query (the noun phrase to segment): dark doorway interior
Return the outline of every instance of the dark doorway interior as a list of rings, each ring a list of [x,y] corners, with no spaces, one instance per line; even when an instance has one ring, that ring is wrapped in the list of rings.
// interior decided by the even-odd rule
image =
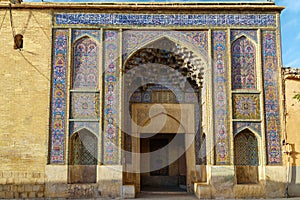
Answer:
[[[140,144],[141,153],[141,167],[144,169],[150,169],[146,172],[141,174],[141,191],[186,191],[186,162],[185,153],[180,156],[180,150],[184,149],[184,134],[178,134],[180,135],[172,134],[162,134],[160,133],[153,136],[149,134],[143,134]],[[153,152],[159,150],[161,151],[157,154],[150,153],[150,156],[143,156],[143,153],[148,153]],[[174,138],[176,136],[176,145],[168,145]],[[177,159],[173,162],[171,161],[175,159],[173,158]]]

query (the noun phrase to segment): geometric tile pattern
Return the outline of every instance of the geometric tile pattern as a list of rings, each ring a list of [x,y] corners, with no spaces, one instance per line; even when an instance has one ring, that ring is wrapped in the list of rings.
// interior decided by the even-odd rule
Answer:
[[[250,38],[257,43],[257,31],[255,30],[231,30],[231,42],[242,36],[246,36],[246,37]]]
[[[268,160],[268,164],[279,164],[282,162],[282,158],[280,144],[280,125],[279,102],[279,95],[278,82],[279,67],[277,61],[276,38],[276,31],[262,31],[262,50],[263,62],[264,84],[264,92],[265,112],[266,134],[267,150]]]
[[[52,164],[64,164],[65,160],[65,152],[64,150],[65,146],[66,110],[66,75],[67,71],[68,33],[68,29],[58,29],[53,31],[53,50],[52,81],[52,86],[51,109],[51,122],[50,145],[49,162]]]
[[[100,106],[99,104],[100,100],[99,98],[100,94],[98,89],[99,87],[99,47],[98,43],[100,38],[100,30],[72,30],[72,40],[74,44],[73,66],[72,68],[73,72],[72,89],[70,92],[70,118],[73,120],[69,122],[69,132],[72,137],[70,137],[71,152],[70,157],[71,164],[84,165],[96,165],[98,156],[98,140],[96,135],[99,135],[99,114]],[[95,120],[93,121],[80,121],[82,120]]]
[[[72,92],[71,95],[71,113],[70,117],[73,119],[98,119],[99,117],[99,93],[86,93],[76,92]]]
[[[261,26],[268,27],[275,27],[276,19],[275,14],[251,14],[247,15],[235,14],[226,14],[222,15],[214,14],[185,15],[137,14],[55,14],[55,24],[62,25],[84,24],[93,25],[115,25],[130,26],[134,25],[145,26],[180,26],[184,27],[201,26],[213,26],[217,27],[235,25],[251,27]],[[66,100],[66,87],[68,47],[68,29],[53,29],[53,47],[51,109],[51,121],[49,163],[65,164]],[[103,55],[105,72],[104,103],[103,115],[104,132],[103,136],[104,152],[103,160],[105,164],[119,164],[120,160],[119,149],[118,121],[119,93],[118,70],[119,64],[119,31],[113,30],[104,30],[104,37],[105,42]],[[222,30],[214,30],[212,34],[213,62],[213,97],[215,141],[215,164],[230,164],[230,148],[228,132],[228,87],[228,77],[226,52],[227,32]],[[280,120],[279,107],[278,68],[275,30],[262,31],[262,51],[264,90],[266,140],[267,146],[268,164],[280,164],[282,160],[280,145]],[[99,53],[97,42],[101,39],[99,30],[87,30],[73,29],[72,34],[72,41],[77,42],[74,46],[74,56],[73,89],[98,89],[99,77],[98,57]],[[255,44],[250,39],[257,42],[257,32],[253,30],[231,30],[231,41],[235,41],[232,46],[233,89],[256,89],[256,76],[255,72],[256,52]],[[71,92],[71,118],[78,118],[99,119],[99,93],[90,93]],[[233,118],[238,119],[260,119],[259,94],[234,94],[233,96]],[[173,39],[180,36],[184,43],[194,45],[193,49],[202,49],[200,53],[207,57],[207,31],[180,31],[176,33],[162,31],[168,38]],[[246,128],[253,130],[260,134],[261,124],[257,122],[247,122],[233,122],[234,136]],[[129,37],[125,36],[123,42],[125,57],[149,41],[142,38],[135,43],[126,41]],[[97,134],[100,128],[96,126],[96,121],[89,125],[88,122],[70,122],[70,134],[85,127]],[[136,98],[142,101],[151,100],[152,96],[148,98],[141,93]],[[83,42],[85,46],[94,46],[86,51],[82,51],[81,46]],[[153,34],[153,38],[160,37],[155,31],[148,31],[147,34]],[[236,78],[238,73],[243,74],[244,78]],[[124,46],[126,42],[134,46]],[[90,75],[88,66],[92,66]],[[87,73],[79,71],[85,68]],[[83,79],[77,75],[83,73]],[[136,36],[141,37],[141,33]],[[91,79],[93,83],[88,83]]]
[[[105,72],[104,73],[105,84],[104,97],[104,127],[103,146],[104,144],[103,160],[104,164],[119,164],[119,141],[118,126],[117,128],[119,113],[118,114],[119,100],[119,96],[118,98],[119,90],[119,80],[118,76],[119,70],[119,42],[120,40],[119,35],[119,31],[115,30],[106,30],[104,33],[104,56],[103,54]]]
[[[248,129],[252,131],[256,131],[254,132],[257,133],[260,137],[261,135],[261,123],[259,122],[233,122],[233,132],[234,136],[243,130],[247,128]]]
[[[228,95],[228,90],[226,86],[228,83],[228,71],[226,63],[227,63],[226,55],[227,47],[226,49],[227,35],[227,31],[213,31],[212,35],[213,43],[213,78],[213,93],[214,105],[213,103],[214,111],[214,119],[215,141],[215,164],[219,165],[224,164],[230,164],[230,149],[228,131],[228,108],[229,108],[227,99]]]
[[[78,121],[76,122],[72,121],[69,126],[70,132],[69,130],[70,134],[70,138],[72,135],[72,134],[77,132],[83,129],[86,129],[95,135],[99,136],[99,123],[98,121],[94,122],[89,122],[91,121],[86,122]]]
[[[218,26],[222,27],[227,26],[241,26],[245,27],[254,26],[258,26],[275,27],[276,23],[276,14],[142,14],[108,13],[54,13],[54,19],[55,25],[87,25],[120,26],[168,26],[179,27],[210,26]]]
[[[232,89],[256,89],[256,75],[255,71],[256,61],[256,49],[254,44],[248,39],[247,39],[244,35],[233,42],[232,47]]]
[[[207,31],[149,31],[133,30],[123,31],[123,43],[122,47],[123,59],[125,62],[129,55],[141,48],[145,47],[146,45],[163,37],[167,37],[173,41],[177,41],[184,42],[185,45],[201,54],[204,59],[207,59],[207,47],[208,49]]]
[[[78,29],[72,29],[72,43],[77,40],[77,39],[82,38],[85,36],[91,38],[99,43],[100,43],[100,38],[101,40],[100,35],[101,35],[100,30],[94,30]]]
[[[258,158],[258,144],[257,139],[254,134],[251,131],[247,130],[242,131],[242,132],[235,136],[234,141],[234,154],[235,152],[234,161],[234,165],[242,166],[257,166],[259,165]]]
[[[88,37],[83,37],[75,43],[74,48],[74,59],[73,82],[73,89],[97,89],[98,87],[98,67],[99,59],[98,61],[99,54],[97,45],[95,41]]]
[[[233,118],[236,119],[260,119],[260,117],[259,94],[233,94]]]

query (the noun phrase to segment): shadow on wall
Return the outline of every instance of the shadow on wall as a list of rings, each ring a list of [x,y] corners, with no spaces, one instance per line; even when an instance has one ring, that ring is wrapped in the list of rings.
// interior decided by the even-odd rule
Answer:
[[[299,191],[300,185],[300,166],[297,166],[296,161],[298,158],[298,156],[300,153],[296,151],[295,144],[291,144],[292,149],[291,154],[291,160],[290,177],[290,182],[288,186],[288,192],[289,196],[294,197],[300,197],[300,189]]]

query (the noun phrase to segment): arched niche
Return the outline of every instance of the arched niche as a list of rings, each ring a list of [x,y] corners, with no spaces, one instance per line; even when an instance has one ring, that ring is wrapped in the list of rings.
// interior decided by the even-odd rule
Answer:
[[[258,168],[259,164],[258,145],[257,137],[255,135],[252,131],[248,129],[245,129],[240,132],[234,137],[234,161],[236,176],[237,184],[249,184],[258,183]]]
[[[73,57],[74,55],[73,64],[73,75],[72,88],[75,89],[94,89],[98,88],[99,60],[99,48],[96,41],[95,42],[92,38],[85,36],[80,38],[75,41],[74,42]]]
[[[247,37],[243,35],[243,36],[240,37],[233,41],[231,49],[232,71],[232,88],[233,90],[240,89],[250,89],[254,90],[257,88],[256,67],[256,48],[255,44],[252,40]]]
[[[70,144],[69,169],[69,183],[95,183],[97,175],[97,169],[96,167],[98,163],[98,139],[96,135],[87,129],[84,128],[72,134],[69,144]]]

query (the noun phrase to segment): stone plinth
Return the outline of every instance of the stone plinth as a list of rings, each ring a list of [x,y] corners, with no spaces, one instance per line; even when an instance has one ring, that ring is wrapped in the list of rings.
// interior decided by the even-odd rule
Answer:
[[[68,170],[68,166],[66,165],[47,165],[46,168],[45,190],[45,196],[48,197],[68,197],[68,186],[67,182],[68,178],[67,179]]]
[[[212,195],[211,192],[211,185],[204,183],[194,183],[194,194],[198,197],[196,198],[203,199],[210,199]]]
[[[98,181],[97,179],[98,186],[98,190],[101,197],[111,197],[109,198],[119,197],[121,193],[122,179],[122,173],[123,175],[122,169],[122,165],[105,165],[101,166],[98,166]]]
[[[212,198],[232,198],[234,197],[233,188],[235,180],[234,171],[234,166],[211,166],[211,176],[212,194]]]
[[[121,195],[122,198],[127,199],[135,198],[135,186],[133,185],[123,185],[121,191],[122,192]]]

